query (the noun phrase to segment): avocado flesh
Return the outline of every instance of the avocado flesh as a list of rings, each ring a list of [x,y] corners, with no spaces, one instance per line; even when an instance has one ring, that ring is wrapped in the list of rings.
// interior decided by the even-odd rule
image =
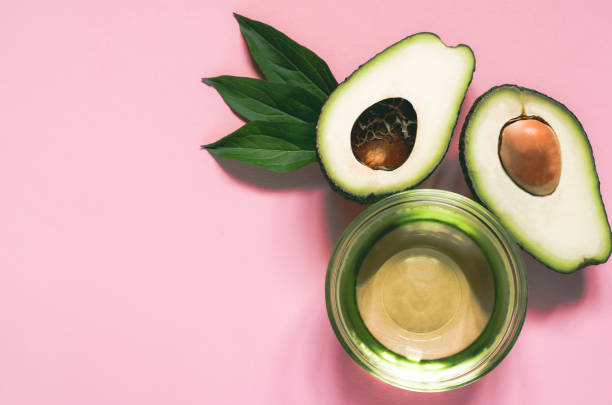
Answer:
[[[474,57],[470,48],[465,45],[449,48],[436,35],[429,33],[419,33],[406,38],[388,48],[360,67],[332,93],[322,109],[317,128],[317,151],[322,168],[333,188],[349,198],[362,202],[373,202],[395,192],[413,187],[426,179],[441,161],[448,147],[453,130],[456,123],[460,107],[474,70]],[[377,170],[364,165],[355,157],[351,147],[351,129],[362,112],[374,104],[389,98],[402,98],[410,102],[416,113],[418,125],[414,146],[407,160],[394,170]]]
[[[466,179],[476,197],[494,213],[522,247],[535,258],[554,270],[565,273],[571,272],[592,264],[603,263],[609,258],[612,244],[610,228],[601,196],[591,147],[584,129],[576,117],[562,104],[539,92],[513,85],[502,85],[491,89],[476,100],[465,121],[460,140],[460,158]],[[522,115],[540,117],[547,122],[557,135],[561,151],[562,170],[558,186],[551,194],[544,196],[535,196],[520,188],[505,172],[498,154],[500,131],[507,121]]]

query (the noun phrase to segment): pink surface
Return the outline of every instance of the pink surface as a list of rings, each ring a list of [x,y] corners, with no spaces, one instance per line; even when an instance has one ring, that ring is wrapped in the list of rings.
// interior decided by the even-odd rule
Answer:
[[[340,81],[379,50],[416,31],[436,31],[449,44],[468,43],[475,52],[478,66],[458,123],[477,96],[493,85],[511,81],[556,96],[577,114],[589,134],[598,167],[604,201],[612,205],[612,161],[609,157],[612,55],[611,6],[606,2],[498,2],[396,2],[384,4],[322,1],[304,3],[231,1],[227,2],[113,0],[94,2],[64,1],[4,1],[0,7],[0,117],[0,404],[297,404],[609,404],[612,389],[608,367],[612,361],[612,263],[566,276],[555,274],[528,260],[530,302],[525,327],[513,351],[497,369],[475,384],[449,393],[423,394],[402,391],[379,382],[359,369],[342,350],[327,321],[323,291],[325,270],[331,250],[342,229],[363,207],[344,200],[329,190],[314,164],[289,175],[271,174],[247,165],[214,158],[198,147],[238,128],[241,124],[212,89],[198,82],[201,77],[223,74],[255,76],[232,11],[270,23],[323,56]],[[456,136],[447,159],[427,185],[466,192],[458,166]]]

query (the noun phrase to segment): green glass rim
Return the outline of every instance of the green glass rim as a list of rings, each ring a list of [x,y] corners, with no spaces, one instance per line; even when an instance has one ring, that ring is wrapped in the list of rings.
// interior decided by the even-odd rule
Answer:
[[[415,391],[442,391],[454,389],[474,382],[493,369],[508,353],[515,343],[524,322],[527,305],[527,281],[520,251],[509,234],[493,214],[477,203],[466,197],[449,191],[425,189],[419,189],[398,193],[386,198],[367,208],[351,222],[339,239],[331,256],[327,272],[325,289],[327,312],[333,330],[344,349],[357,364],[370,374],[394,386]],[[447,362],[444,370],[434,362],[413,362],[412,369],[424,368],[422,380],[413,374],[402,373],[402,364],[408,364],[408,359],[403,363],[402,356],[390,352],[371,362],[375,352],[364,343],[350,324],[347,306],[342,304],[341,290],[340,281],[347,273],[358,271],[358,266],[348,265],[350,255],[356,255],[351,250],[358,240],[364,236],[376,221],[403,207],[435,207],[452,210],[465,221],[478,226],[491,242],[495,252],[484,252],[488,256],[495,255],[503,265],[496,265],[497,271],[503,273],[503,288],[496,288],[495,312],[502,314],[493,342],[486,342],[485,331],[475,342],[481,342],[485,348],[465,361],[452,366]],[[497,308],[499,291],[504,291],[504,307]],[[385,362],[389,356],[394,357],[394,361]],[[358,258],[353,257],[351,263],[359,262]],[[443,371],[430,371],[438,367]],[[448,222],[452,227],[457,224]],[[502,282],[496,279],[496,284]]]

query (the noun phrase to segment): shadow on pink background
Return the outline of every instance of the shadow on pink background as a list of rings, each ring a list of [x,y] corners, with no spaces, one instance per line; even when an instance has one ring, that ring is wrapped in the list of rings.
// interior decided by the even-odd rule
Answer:
[[[458,122],[459,128],[474,99],[493,85],[508,82],[535,88],[564,102],[580,119],[591,139],[605,203],[612,199],[612,162],[608,157],[612,57],[609,50],[611,5],[604,2],[408,2],[370,3],[361,2],[129,1],[88,2],[65,0],[50,2],[24,0],[0,4],[0,48],[3,52],[0,67],[0,188],[0,404],[22,405],[133,404],[492,404],[608,404],[612,391],[607,370],[611,360],[612,275],[609,263],[564,276],[547,270],[526,256],[530,289],[528,314],[523,331],[510,355],[493,371],[475,384],[447,393],[427,394],[407,392],[385,385],[359,369],[337,343],[326,317],[323,289],[326,266],[334,244],[345,227],[365,207],[346,200],[330,190],[315,164],[286,175],[269,173],[242,163],[213,158],[198,147],[237,129],[242,123],[199,78],[224,74],[256,77],[232,11],[267,22],[320,54],[340,81],[377,52],[415,31],[435,31],[447,44],[468,43],[476,54],[476,71]],[[424,185],[468,194],[457,160],[457,130],[444,162]]]

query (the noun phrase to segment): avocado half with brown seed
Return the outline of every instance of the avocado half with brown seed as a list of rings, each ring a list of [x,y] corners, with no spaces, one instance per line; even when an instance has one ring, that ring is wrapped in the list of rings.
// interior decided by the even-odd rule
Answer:
[[[522,247],[535,258],[554,270],[568,273],[592,264],[603,263],[609,258],[612,244],[610,227],[600,193],[599,182],[589,141],[580,121],[563,104],[537,91],[513,85],[501,85],[491,89],[477,99],[468,114],[460,137],[460,161],[467,181],[476,197],[494,213]]]
[[[347,197],[363,203],[373,202],[393,193],[413,187],[427,178],[440,162],[447,150],[464,96],[473,74],[475,61],[471,50],[467,45],[447,46],[433,33],[420,33],[408,37],[388,48],[363,65],[335,89],[326,102],[319,117],[317,129],[317,151],[320,163],[332,187]]]

